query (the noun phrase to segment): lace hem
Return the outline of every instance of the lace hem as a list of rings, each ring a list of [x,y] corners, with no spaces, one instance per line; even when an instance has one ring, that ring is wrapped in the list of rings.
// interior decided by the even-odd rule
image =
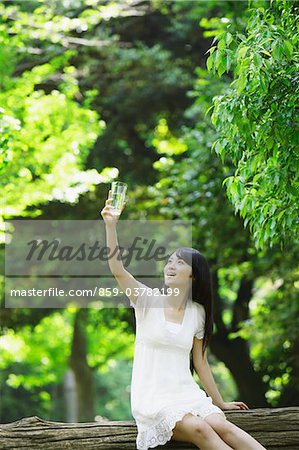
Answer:
[[[222,410],[214,405],[211,407],[206,407],[201,409],[189,408],[181,409],[177,410],[173,413],[167,414],[165,418],[161,420],[158,424],[151,427],[144,431],[140,431],[138,434],[136,444],[138,450],[148,450],[148,448],[152,448],[159,445],[163,445],[170,440],[173,435],[173,429],[175,426],[176,422],[181,420],[186,414],[190,413],[196,416],[199,416],[203,419],[208,415],[212,413],[219,413],[226,417]]]

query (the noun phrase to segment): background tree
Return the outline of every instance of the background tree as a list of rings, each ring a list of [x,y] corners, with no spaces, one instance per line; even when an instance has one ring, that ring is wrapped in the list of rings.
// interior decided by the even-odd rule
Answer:
[[[298,209],[299,183],[298,175],[299,163],[297,148],[298,127],[295,104],[298,98],[298,69],[299,65],[297,21],[298,13],[298,2],[284,0],[279,2],[271,1],[268,7],[252,8],[244,34],[230,32],[229,27],[217,36],[217,44],[210,49],[210,56],[207,62],[208,68],[221,76],[226,71],[233,70],[233,81],[228,89],[220,96],[214,98],[212,120],[219,134],[218,140],[214,142],[215,152],[223,158],[230,158],[235,167],[235,172],[224,180],[229,198],[235,208],[245,220],[244,225],[249,225],[257,247],[262,247],[279,242],[282,246],[286,241],[298,238]]]

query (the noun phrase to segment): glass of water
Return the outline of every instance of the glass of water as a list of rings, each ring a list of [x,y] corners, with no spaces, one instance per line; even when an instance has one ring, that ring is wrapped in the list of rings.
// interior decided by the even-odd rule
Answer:
[[[112,200],[111,205],[115,210],[115,214],[120,215],[123,205],[125,201],[127,188],[127,184],[123,182],[118,181],[114,181],[111,185],[111,196]]]

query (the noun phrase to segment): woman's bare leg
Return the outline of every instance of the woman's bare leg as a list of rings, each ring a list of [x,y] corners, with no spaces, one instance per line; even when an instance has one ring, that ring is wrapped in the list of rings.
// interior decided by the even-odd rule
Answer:
[[[222,415],[217,413],[214,413],[207,416],[205,420],[222,439],[230,446],[235,450],[267,450],[250,435],[243,430],[227,420]]]
[[[178,441],[184,442],[188,442],[192,443],[202,450],[233,450],[232,447],[225,443],[212,428],[209,424],[202,419],[188,412],[182,419],[183,420],[177,422],[175,427],[173,430],[173,434],[172,439]]]

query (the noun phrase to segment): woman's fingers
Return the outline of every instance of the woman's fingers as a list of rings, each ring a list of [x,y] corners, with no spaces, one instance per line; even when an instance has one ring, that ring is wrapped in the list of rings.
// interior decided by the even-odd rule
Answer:
[[[239,403],[243,410],[244,409],[249,409],[247,405],[243,402],[239,402]]]
[[[111,204],[113,200],[112,197],[112,192],[113,191],[109,190],[108,197],[105,202],[105,205],[101,211],[101,215],[106,217],[111,216],[110,219],[115,218],[116,214],[113,210],[115,209]],[[119,216],[125,207],[126,203],[126,202],[127,201],[125,201],[122,206],[122,208],[119,214]]]
[[[110,213],[111,209],[113,209],[113,208],[110,204],[106,204],[103,208],[101,212],[102,213],[107,214],[105,213]]]
[[[240,409],[245,409],[243,410],[248,409],[250,408],[243,402],[233,402],[238,406],[239,406]]]

